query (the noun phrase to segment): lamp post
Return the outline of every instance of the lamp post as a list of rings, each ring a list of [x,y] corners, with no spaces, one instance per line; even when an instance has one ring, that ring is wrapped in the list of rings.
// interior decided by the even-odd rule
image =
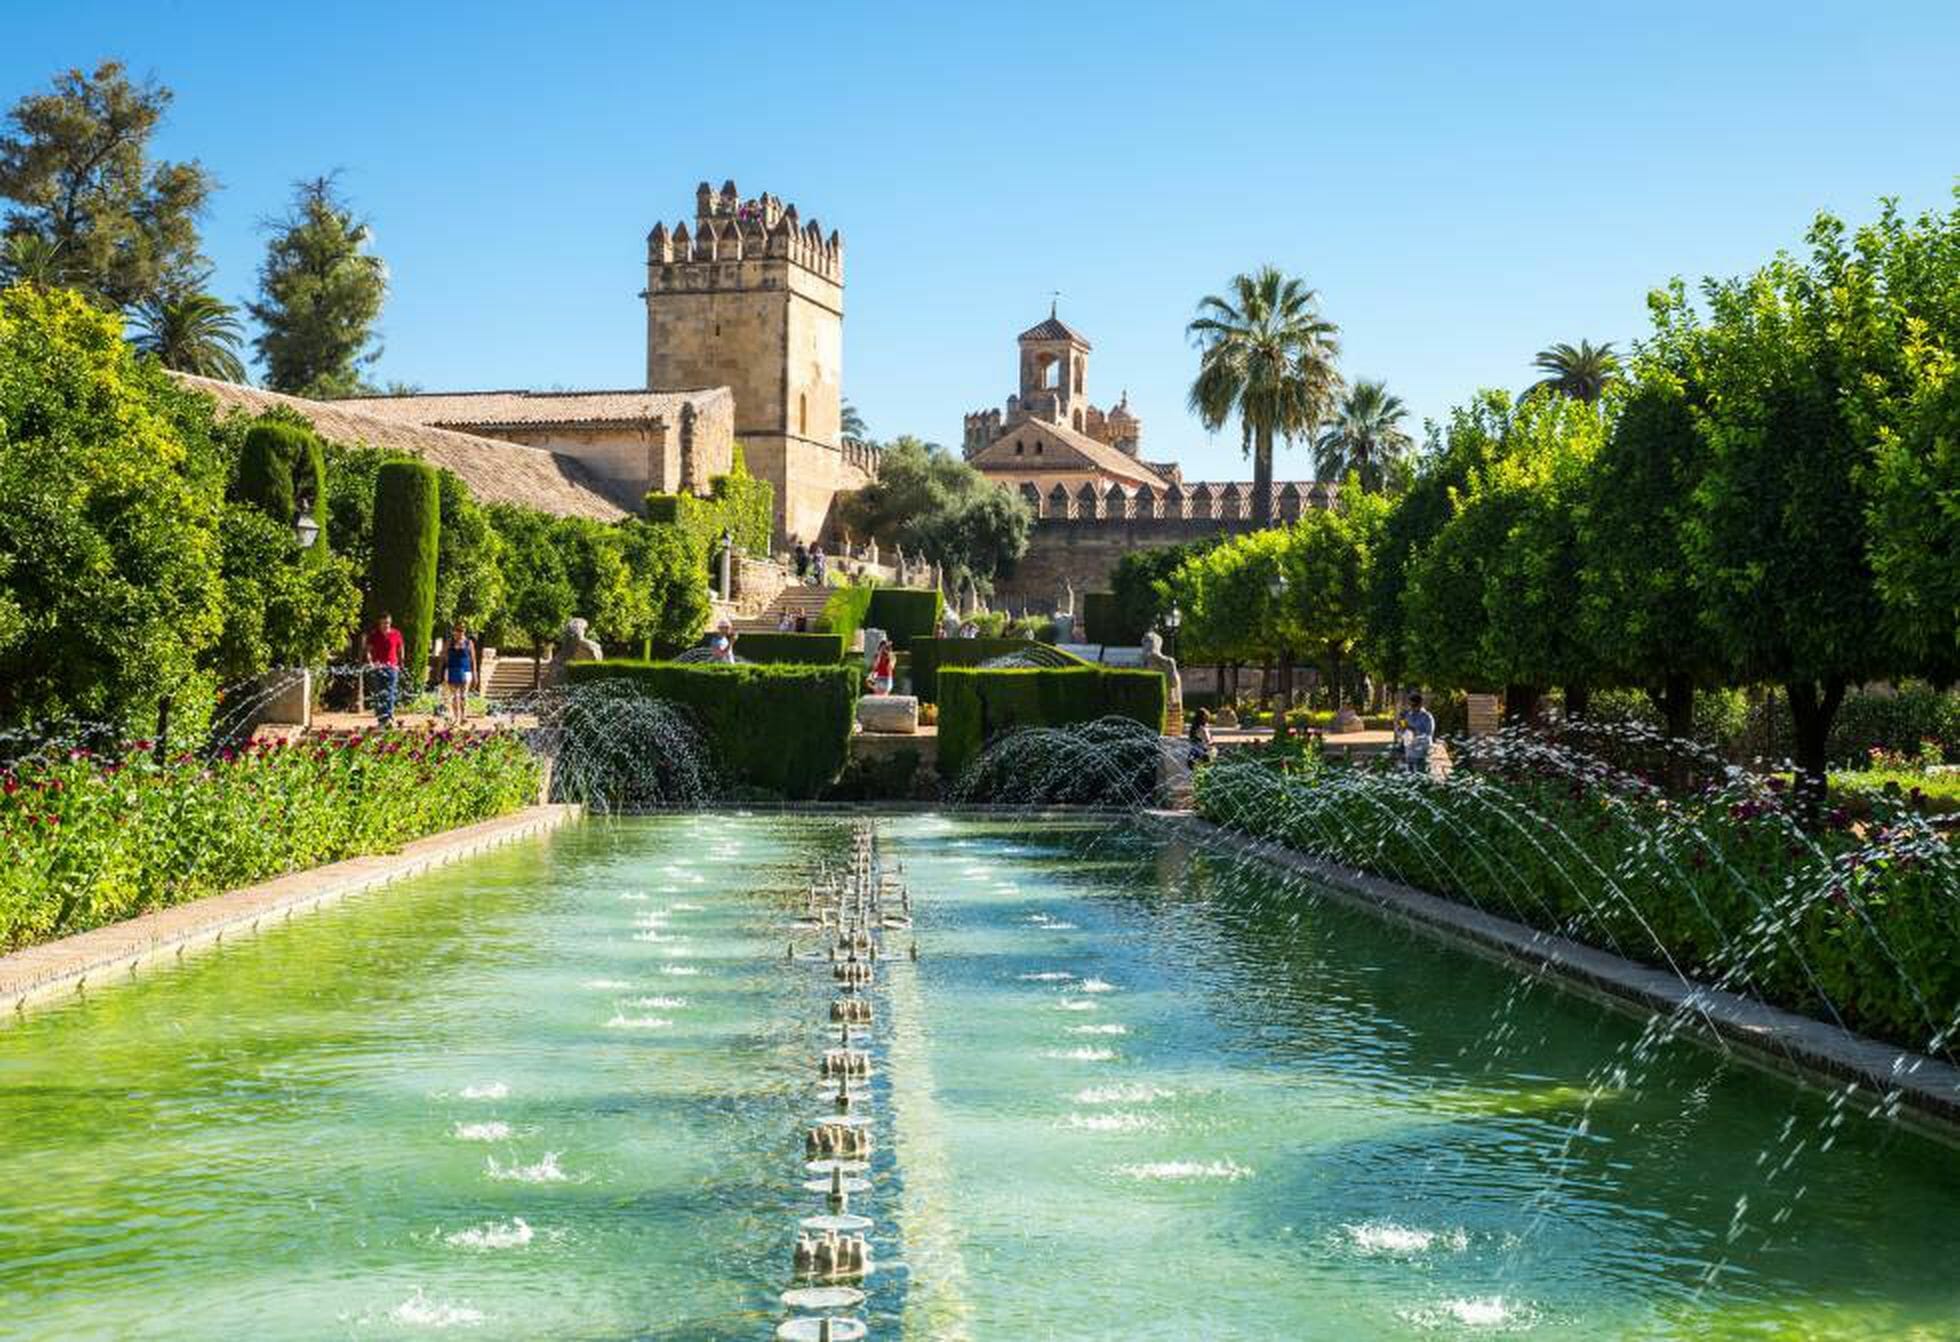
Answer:
[[[1277,668],[1280,692],[1280,703],[1274,714],[1274,739],[1285,737],[1288,733],[1287,713],[1291,710],[1292,681],[1290,653],[1282,647],[1277,653]],[[1284,599],[1289,589],[1289,583],[1284,572],[1276,569],[1267,586],[1269,597],[1276,603]]]
[[[719,547],[719,585],[721,601],[726,602],[732,598],[732,560],[733,542],[732,529],[725,528],[720,538]]]
[[[1168,646],[1168,654],[1174,661],[1177,656],[1177,638],[1182,622],[1181,610],[1175,602],[1162,618],[1161,622]]]

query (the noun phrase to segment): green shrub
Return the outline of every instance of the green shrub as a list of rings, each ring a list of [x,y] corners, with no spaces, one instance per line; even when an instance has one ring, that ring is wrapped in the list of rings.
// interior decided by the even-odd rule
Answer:
[[[361,599],[352,564],[336,554],[314,562],[297,550],[291,527],[247,503],[226,504],[222,531],[223,627],[213,664],[221,682],[230,683],[259,675],[274,667],[317,666],[344,648],[356,625]]]
[[[290,532],[303,510],[321,526],[307,556],[310,562],[323,562],[328,552],[326,469],[321,441],[306,426],[281,418],[265,418],[253,423],[246,432],[240,452],[234,494],[237,500],[257,507]]]
[[[1118,625],[1116,598],[1112,592],[1089,592],[1082,595],[1082,615],[1085,637],[1088,643],[1128,646]]]
[[[1111,716],[1128,717],[1160,732],[1164,729],[1167,693],[1164,679],[1158,672],[1086,665],[1077,667],[988,669],[946,666],[938,671],[936,685],[939,708],[938,759],[941,776],[953,780],[998,735],[1013,728],[1059,726]]]
[[[935,637],[942,615],[944,599],[940,591],[902,588],[876,588],[872,596],[864,623],[883,630],[898,650],[906,650],[914,639]]]
[[[271,877],[358,855],[391,851],[407,841],[519,809],[536,801],[540,785],[538,763],[516,736],[379,732],[261,744],[207,758],[182,753],[157,766],[143,742],[115,757],[42,755],[0,771],[0,846],[10,857],[0,868],[0,950],[62,936]]]
[[[840,636],[848,647],[865,624],[874,594],[878,589],[861,585],[838,586],[828,598],[817,621],[823,630]]]
[[[376,472],[372,551],[363,621],[369,625],[383,612],[390,613],[403,638],[404,675],[409,685],[420,684],[422,670],[431,649],[440,525],[440,492],[434,469],[420,462],[388,462]]]
[[[854,719],[858,675],[846,666],[711,665],[608,661],[571,664],[566,668],[573,686],[621,680],[648,696],[675,704],[691,714],[718,774],[727,782],[762,789],[791,799],[814,799],[844,768]]]
[[[1652,964],[1713,981],[1735,970],[1741,950],[1750,950],[1739,990],[1920,1050],[1960,1011],[1960,960],[1951,950],[1960,922],[1960,871],[1947,844],[1914,822],[1881,821],[1860,834],[1841,818],[1823,831],[1806,835],[1775,783],[1739,781],[1683,799],[1580,782],[1560,771],[1502,776],[1461,766],[1443,781],[1304,761],[1305,773],[1287,776],[1252,763],[1224,762],[1198,772],[1195,801],[1200,814],[1219,824]],[[1806,896],[1799,906],[1768,915],[1769,906],[1792,895]]]
[[[1017,638],[983,638],[967,639],[924,638],[913,641],[910,650],[911,690],[922,702],[937,703],[937,677],[941,667],[973,667],[1000,657],[1028,653],[1035,647],[1028,640]],[[1049,647],[1048,652],[1080,665],[1088,664]]]
[[[845,654],[843,637],[833,633],[741,632],[737,638],[735,651],[738,658],[749,663],[836,666],[843,661]]]
[[[692,543],[710,569],[719,562],[720,537],[725,530],[731,533],[736,546],[755,556],[770,554],[773,528],[773,486],[747,473],[741,448],[737,444],[730,473],[712,478],[709,495],[704,498],[689,494],[649,493],[645,498],[646,519],[652,523],[670,525],[679,529]]]
[[[159,697],[174,695],[176,721],[189,721],[194,684],[208,716],[209,686],[205,662],[221,631],[220,517],[228,468],[216,445],[210,399],[175,386],[158,365],[136,359],[121,337],[121,321],[66,290],[18,286],[0,290],[0,728],[82,721],[146,732],[154,726]]]

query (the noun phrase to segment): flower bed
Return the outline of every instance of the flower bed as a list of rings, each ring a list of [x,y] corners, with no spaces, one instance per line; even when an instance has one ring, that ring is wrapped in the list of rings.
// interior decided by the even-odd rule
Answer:
[[[1922,819],[1896,811],[1857,825],[1840,812],[1823,832],[1809,833],[1795,821],[1777,781],[1734,777],[1689,799],[1669,798],[1630,779],[1523,761],[1503,769],[1459,768],[1447,781],[1359,766],[1327,765],[1306,756],[1285,772],[1253,762],[1220,764],[1200,772],[1195,788],[1198,812],[1216,823],[1651,964],[1788,1007],[1916,1050],[1951,1056],[1960,1009],[1960,861]]]
[[[355,856],[392,850],[411,840],[516,810],[538,799],[539,765],[519,738],[509,734],[371,732],[254,745],[207,759],[186,754],[157,765],[141,741],[127,753],[110,757],[79,750],[19,761],[0,772],[0,951],[63,936],[257,881]]]

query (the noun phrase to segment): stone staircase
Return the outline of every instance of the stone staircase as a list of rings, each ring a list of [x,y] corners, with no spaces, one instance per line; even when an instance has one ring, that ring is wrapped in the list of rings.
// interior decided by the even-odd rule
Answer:
[[[500,656],[491,663],[489,682],[485,689],[486,697],[493,700],[507,700],[527,697],[533,693],[534,659],[530,657]]]
[[[777,632],[781,617],[787,612],[793,624],[798,615],[806,617],[809,632],[818,632],[817,621],[833,589],[798,585],[782,588],[759,615],[738,619],[733,622],[736,632]]]

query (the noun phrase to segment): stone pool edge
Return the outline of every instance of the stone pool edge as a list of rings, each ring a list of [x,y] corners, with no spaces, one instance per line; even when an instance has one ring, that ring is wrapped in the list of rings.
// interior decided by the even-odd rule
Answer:
[[[1141,813],[1149,825],[1169,833],[1241,851],[1264,862],[1309,876],[1340,898],[1435,937],[1506,962],[1608,1006],[1642,1016],[1688,1008],[1704,1035],[1733,1048],[1735,1056],[1783,1075],[1832,1085],[1853,1081],[1880,1096],[1897,1091],[1902,1104],[1897,1119],[1949,1144],[1960,1144],[1960,1068],[1789,1011],[1717,989],[1389,880],[1231,831],[1187,812],[1152,810]]]
[[[131,978],[142,968],[163,959],[175,964],[189,950],[221,943],[228,935],[249,935],[269,920],[281,920],[516,840],[550,832],[582,813],[578,805],[539,805],[409,842],[398,852],[353,858],[234,889],[0,956],[0,1025],[33,1006]]]

